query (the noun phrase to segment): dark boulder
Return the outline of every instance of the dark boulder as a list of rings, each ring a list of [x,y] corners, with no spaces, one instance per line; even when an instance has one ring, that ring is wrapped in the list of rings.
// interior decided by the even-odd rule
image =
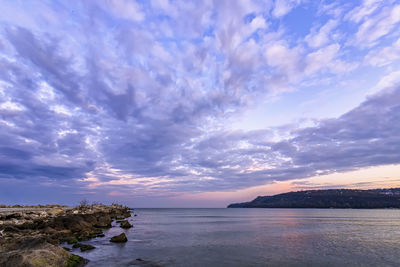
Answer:
[[[126,229],[133,227],[129,222],[128,220],[123,220],[122,222],[121,220],[120,227]]]
[[[110,242],[121,243],[127,242],[128,241],[126,235],[124,233],[120,233],[122,234],[115,236],[110,239]]]
[[[109,228],[111,227],[112,219],[109,215],[104,214],[97,216],[97,221],[94,225],[94,227],[103,228]]]
[[[63,218],[64,227],[72,232],[79,232],[87,230],[91,228],[92,226],[87,222],[85,220],[82,216],[67,216]]]

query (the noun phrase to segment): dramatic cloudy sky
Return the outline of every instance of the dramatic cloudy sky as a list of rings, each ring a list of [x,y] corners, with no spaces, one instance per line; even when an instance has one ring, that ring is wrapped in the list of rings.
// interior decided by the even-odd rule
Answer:
[[[308,188],[363,188],[400,186],[400,0],[335,1],[293,0],[217,0],[191,1],[157,0],[30,1],[0,0],[0,203],[57,203],[74,204],[85,198],[90,201],[119,202],[138,207],[221,207],[231,202],[249,200],[258,195]]]

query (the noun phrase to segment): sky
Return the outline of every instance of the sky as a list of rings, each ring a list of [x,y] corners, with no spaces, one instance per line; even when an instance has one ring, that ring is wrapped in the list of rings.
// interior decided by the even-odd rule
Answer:
[[[313,0],[206,0],[202,1],[146,0],[32,1],[0,0],[0,203],[9,204],[59,203],[73,205],[86,198],[89,202],[121,203],[135,207],[223,207],[232,202],[250,201],[257,196],[297,190],[334,188],[371,188],[400,187],[400,0],[335,1]]]

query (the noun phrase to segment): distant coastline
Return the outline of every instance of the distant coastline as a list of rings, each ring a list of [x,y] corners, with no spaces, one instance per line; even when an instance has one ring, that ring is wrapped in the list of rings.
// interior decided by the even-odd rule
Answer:
[[[400,188],[391,188],[389,189],[371,189],[367,190],[347,189],[312,190],[291,192],[269,196],[259,196],[250,202],[234,203],[227,206],[229,208],[337,208],[341,209],[345,208],[358,209],[384,209],[391,208],[400,209]]]

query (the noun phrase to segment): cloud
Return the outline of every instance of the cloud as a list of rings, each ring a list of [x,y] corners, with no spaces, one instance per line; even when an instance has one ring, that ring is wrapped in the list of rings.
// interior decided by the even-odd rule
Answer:
[[[368,16],[362,23],[359,27],[357,32],[355,38],[357,44],[363,46],[371,46],[375,45],[377,40],[388,34],[400,21],[400,4],[395,6],[385,6],[375,15]]]
[[[362,4],[356,7],[352,10],[346,16],[346,18],[354,22],[358,23],[372,14],[378,9],[382,1],[380,0],[364,0]]]
[[[397,86],[400,82],[400,71],[393,71],[386,75],[381,78],[378,82],[372,89],[371,91],[373,92],[377,92],[385,88],[392,88]]]
[[[337,27],[338,25],[338,21],[334,20],[329,20],[326,24],[319,28],[319,30],[313,29],[312,29],[310,34],[306,36],[305,40],[310,47],[317,48],[325,45],[330,42],[331,38],[331,31]]]
[[[115,16],[115,17],[120,18],[126,19],[134,21],[140,21],[144,20],[145,15],[141,10],[138,3],[134,0],[131,1],[127,0],[105,0],[101,1],[96,2],[107,12],[109,12]]]
[[[269,181],[277,181],[308,177],[352,170],[368,166],[377,166],[387,164],[398,164],[400,160],[400,155],[398,151],[400,145],[399,128],[397,123],[400,115],[400,108],[399,104],[400,94],[400,89],[391,89],[371,97],[358,107],[336,119],[321,120],[317,126],[301,129],[294,129],[291,133],[292,137],[278,142],[272,142],[266,137],[264,132],[250,133],[242,133],[238,132],[222,134],[208,138],[195,147],[196,155],[191,161],[192,164],[196,163],[210,176],[218,178],[208,183],[219,188],[234,188],[265,183]]]
[[[275,17],[281,17],[289,13],[293,8],[297,6],[300,2],[299,0],[275,0],[275,5],[273,10],[272,13]]]
[[[365,58],[365,62],[373,66],[383,66],[388,65],[400,59],[400,38],[399,38],[389,46],[383,47],[379,47],[376,49],[368,53]]]
[[[57,187],[78,188],[83,193],[93,191],[114,195],[144,194],[161,196],[187,192],[204,192],[220,190],[233,190],[280,180],[309,177],[313,175],[382,164],[398,163],[396,122],[399,112],[397,105],[398,90],[375,95],[355,109],[337,119],[321,120],[317,126],[304,129],[295,125],[251,131],[232,131],[228,125],[237,115],[254,106],[290,91],[307,92],[302,83],[307,80],[320,81],[349,73],[358,66],[348,55],[352,52],[340,38],[332,38],[332,30],[341,32],[339,18],[318,21],[315,25],[323,25],[318,33],[316,27],[299,39],[289,35],[282,18],[301,1],[278,1],[265,3],[257,1],[196,1],[190,2],[154,1],[91,1],[81,4],[55,2],[43,9],[22,10],[19,21],[7,15],[0,21],[0,179],[23,183],[53,184]],[[376,60],[381,54],[394,55],[384,49],[370,53],[365,60],[373,65],[387,65]],[[375,12],[390,12],[385,9],[377,9],[358,19],[362,15],[354,15],[353,23],[366,23],[367,16],[382,16]],[[379,89],[389,86],[396,88],[395,73],[380,84]],[[373,38],[374,43],[394,29],[393,19],[381,34]],[[7,10],[15,10],[20,6],[7,3]],[[304,37],[310,43],[305,46]],[[379,126],[376,132],[371,126]]]

